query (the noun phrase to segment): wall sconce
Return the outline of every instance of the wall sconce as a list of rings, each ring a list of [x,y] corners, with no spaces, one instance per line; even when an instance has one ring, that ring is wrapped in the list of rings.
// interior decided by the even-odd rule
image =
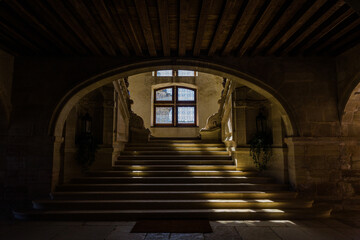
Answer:
[[[87,133],[87,134],[91,133],[92,125],[92,119],[90,115],[88,114],[90,113],[86,113],[82,118],[82,133]]]

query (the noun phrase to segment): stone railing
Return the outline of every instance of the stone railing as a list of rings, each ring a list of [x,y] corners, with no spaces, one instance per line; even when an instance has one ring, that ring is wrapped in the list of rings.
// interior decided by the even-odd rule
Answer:
[[[122,78],[117,81],[118,83],[120,102],[125,103],[124,107],[126,110],[124,109],[124,112],[128,120],[129,137],[129,141],[136,141],[145,142],[149,140],[150,134],[150,130],[146,128],[145,127],[143,119],[131,110],[131,105],[133,104],[133,100],[130,97],[128,89],[129,84],[127,78]]]
[[[200,130],[201,139],[206,140],[218,140],[220,141],[222,137],[222,130],[221,132],[222,120],[225,112],[225,108],[224,106],[227,101],[226,101],[229,97],[230,94],[231,96],[231,80],[227,79],[224,78],[224,80],[223,84],[224,88],[221,94],[221,98],[218,100],[219,108],[218,112],[213,114],[207,119],[205,127]]]

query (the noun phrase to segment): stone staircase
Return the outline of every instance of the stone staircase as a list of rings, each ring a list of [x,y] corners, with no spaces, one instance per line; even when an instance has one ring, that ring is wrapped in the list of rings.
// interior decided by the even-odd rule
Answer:
[[[255,171],[237,170],[223,143],[213,142],[203,142],[199,140],[153,140],[148,143],[138,143],[128,144],[112,169],[107,171],[90,171],[83,177],[76,178],[67,184],[59,185],[49,200],[39,200],[33,202],[33,210],[26,212],[16,212],[15,217],[19,219],[89,220],[126,220],[149,219],[284,219],[296,219],[322,217],[329,217],[330,209],[312,208],[313,200],[296,199],[297,193],[290,190],[288,185],[278,184],[272,178],[261,176]]]

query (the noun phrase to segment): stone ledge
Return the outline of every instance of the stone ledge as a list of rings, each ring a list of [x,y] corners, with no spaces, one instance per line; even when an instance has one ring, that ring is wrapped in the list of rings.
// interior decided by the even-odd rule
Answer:
[[[341,144],[342,142],[347,143],[360,144],[360,138],[356,137],[286,137],[288,138],[284,138],[284,142],[287,144],[310,145],[309,144],[315,145],[334,144]]]

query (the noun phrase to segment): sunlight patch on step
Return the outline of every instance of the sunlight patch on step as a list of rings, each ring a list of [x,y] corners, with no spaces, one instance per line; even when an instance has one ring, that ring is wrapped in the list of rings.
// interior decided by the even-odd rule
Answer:
[[[270,213],[284,213],[284,211],[279,209],[261,209],[262,211]]]
[[[256,210],[252,209],[211,209],[211,211],[216,213],[219,212],[237,213],[253,213],[257,212],[274,213],[284,213],[284,211],[279,209],[260,209]]]
[[[233,203],[250,203],[256,201],[254,202],[265,203],[270,203],[274,202],[274,201],[267,199],[262,199],[246,200],[239,200],[223,199],[208,199],[210,200],[206,200],[206,202],[216,202]]]

